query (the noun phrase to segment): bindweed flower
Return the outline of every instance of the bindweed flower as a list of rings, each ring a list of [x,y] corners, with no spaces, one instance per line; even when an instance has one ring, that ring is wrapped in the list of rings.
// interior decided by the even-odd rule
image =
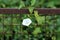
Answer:
[[[27,18],[28,19],[24,19],[22,23],[22,25],[27,26],[28,26],[32,23],[31,19]]]

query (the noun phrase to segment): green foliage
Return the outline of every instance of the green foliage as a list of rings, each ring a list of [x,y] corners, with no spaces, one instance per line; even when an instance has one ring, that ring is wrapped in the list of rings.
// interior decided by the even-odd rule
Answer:
[[[15,1],[17,0],[2,0],[3,3],[7,5],[12,5],[20,1],[20,0]]]
[[[34,6],[37,0],[31,0],[31,6]]]
[[[33,32],[34,35],[38,35],[36,34],[41,33],[41,31],[40,27],[39,27],[35,28],[35,30]]]
[[[34,13],[33,13],[34,8],[58,8],[59,7],[60,8],[60,0],[0,0],[0,8],[18,8],[18,9],[21,9],[21,8],[28,8],[29,12],[32,14],[12,14],[12,15],[7,14],[6,15],[5,14],[3,15],[3,14],[0,14],[0,39],[3,40],[3,37],[4,35],[2,34],[2,32],[6,32],[6,34],[5,35],[7,38],[6,39],[9,40],[9,37],[13,37],[13,34],[11,32],[13,32],[14,30],[15,34],[14,34],[14,37],[13,40],[28,40],[29,39],[29,40],[33,40],[34,39],[34,40],[49,40],[50,36],[52,40],[56,40],[56,36],[55,36],[57,34],[58,35],[58,39],[57,40],[60,40],[60,35],[59,34],[60,34],[60,17],[59,17],[60,15],[56,15],[57,16],[57,18],[54,15],[51,15],[51,16],[49,15],[47,16],[42,14],[42,15],[39,14],[39,15],[37,11],[34,11]],[[25,18],[30,18],[32,20],[32,24],[29,26],[28,27],[24,26],[21,24],[23,19],[25,19]],[[48,38],[43,38],[44,36]],[[55,33],[57,33],[55,34]],[[28,38],[28,37],[30,37]],[[19,34],[18,33],[19,33]],[[59,34],[58,33],[59,33]],[[29,38],[30,38],[30,39]]]
[[[60,0],[24,0],[26,1],[18,0],[0,0],[0,7],[3,8],[22,8],[31,7],[35,7],[46,8],[44,7],[49,8],[49,7],[52,8],[57,8],[58,6],[57,5],[60,5]],[[60,6],[59,6],[59,7],[60,7]]]
[[[45,17],[43,16],[39,16],[38,12],[36,11],[34,11],[34,14],[36,19],[39,25],[40,23],[41,25],[46,22],[43,21],[45,21]]]
[[[24,6],[25,8],[25,5],[23,1],[20,1],[19,9],[23,8]]]
[[[34,7],[28,7],[30,13],[32,14]]]

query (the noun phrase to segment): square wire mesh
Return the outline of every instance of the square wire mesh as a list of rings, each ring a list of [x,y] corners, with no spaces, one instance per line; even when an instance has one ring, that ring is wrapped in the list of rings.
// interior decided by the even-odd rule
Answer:
[[[60,10],[59,9],[52,9],[52,10],[49,9],[47,10],[47,9],[37,9],[38,12],[40,13],[41,12],[41,14],[39,14],[40,17],[43,17],[44,20],[43,20],[43,23],[41,24],[40,25],[37,22],[34,16],[34,14],[31,15],[30,14],[28,14],[29,13],[29,11],[25,9],[25,10],[24,9],[18,10],[17,9],[0,9],[0,13],[4,13],[4,14],[0,14],[0,40],[59,40],[60,38],[59,36],[60,36],[60,31],[59,31],[59,28],[60,28],[60,23],[59,22],[60,21],[60,15],[56,15],[54,13],[58,13],[59,14]],[[30,26],[27,27],[27,26],[24,26],[22,24],[23,19],[25,19],[25,18],[30,18],[32,20],[32,24]],[[18,14],[18,13],[27,13],[27,14]],[[49,13],[51,13],[51,15],[49,15]],[[44,14],[48,14],[48,15],[44,15]],[[16,13],[15,15],[14,13]],[[11,13],[11,14],[8,14]],[[58,29],[58,32],[57,32]],[[5,13],[7,13],[5,14]],[[43,14],[43,13],[45,13]],[[36,10],[36,9],[35,9]],[[40,19],[41,19],[41,18]],[[41,21],[40,21],[41,22]],[[37,30],[37,31],[36,31]]]
[[[5,40],[6,39],[6,40],[44,40],[45,39],[45,40],[59,40],[57,39],[58,37],[56,36],[57,33],[56,32],[57,29],[56,29],[57,27],[60,26],[60,24],[58,24],[55,22],[60,21],[56,19],[58,17],[59,18],[59,16],[58,15],[53,15],[53,14],[52,15],[39,15],[44,18],[44,23],[40,25],[39,26],[34,16],[34,14],[30,15],[30,14],[0,14],[0,40]],[[24,26],[22,24],[23,19],[25,19],[25,18],[30,18],[32,20],[33,23],[30,26],[27,27],[27,26]],[[35,29],[39,29],[40,31],[36,34],[33,33],[35,31]],[[53,37],[55,37],[53,38]],[[40,28],[40,29],[39,28]],[[37,30],[38,31],[38,30]],[[36,32],[35,32],[36,33]],[[55,38],[56,38],[56,39]]]

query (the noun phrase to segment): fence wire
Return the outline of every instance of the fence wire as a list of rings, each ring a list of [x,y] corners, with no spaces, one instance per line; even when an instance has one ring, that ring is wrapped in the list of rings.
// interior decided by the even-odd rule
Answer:
[[[55,23],[57,22],[57,17],[60,17],[57,15],[52,15],[54,14],[50,15],[39,15],[45,18],[43,19],[45,19],[43,24],[39,25],[38,24],[36,21],[35,16],[34,18],[34,14],[30,15],[31,14],[0,14],[0,40],[45,40],[43,39],[48,40],[58,40],[57,37],[58,39],[57,35],[57,31],[56,33],[57,28],[60,24]],[[22,25],[22,20],[25,18],[31,18],[31,19],[33,22],[29,27],[25,26]],[[40,32],[38,33],[36,34],[38,35],[34,35],[33,33],[36,28],[40,28]],[[55,37],[57,39],[52,38]],[[37,31],[38,31],[38,30],[37,29]]]
[[[43,17],[44,20],[43,21],[42,19],[43,23],[39,25],[36,20],[33,13],[32,15],[28,14],[29,12],[29,11],[25,9],[26,10],[22,9],[21,10],[17,9],[0,9],[0,14],[1,12],[0,17],[0,40],[59,40],[60,36],[60,30],[58,33],[57,30],[59,29],[60,25],[59,20],[60,22],[60,15],[57,14],[60,14],[60,9],[51,9],[53,10],[49,9],[33,9],[36,10],[40,13],[39,16],[42,17]],[[22,23],[23,19],[25,19],[26,18],[30,18],[32,20],[32,24],[31,25],[27,27],[28,26],[23,26]],[[25,13],[27,14],[24,14]],[[47,14],[48,14],[48,15],[47,16]],[[41,19],[42,18],[40,18],[40,19]],[[41,22],[41,21],[40,20],[40,22]],[[37,31],[36,32],[36,30],[37,30]]]

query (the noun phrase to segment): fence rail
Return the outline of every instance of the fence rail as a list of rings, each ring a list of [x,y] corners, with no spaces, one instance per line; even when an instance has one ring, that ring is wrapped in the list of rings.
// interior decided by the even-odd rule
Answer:
[[[21,13],[25,14],[23,13],[28,14],[30,13],[28,9],[24,8],[26,9],[20,9],[8,8],[0,8],[0,14],[3,13],[3,14],[7,13],[11,14],[12,13],[16,13],[14,14],[18,13],[23,14]],[[39,14],[60,14],[60,8],[53,9],[51,8],[35,8],[33,11],[35,10],[38,11]]]

